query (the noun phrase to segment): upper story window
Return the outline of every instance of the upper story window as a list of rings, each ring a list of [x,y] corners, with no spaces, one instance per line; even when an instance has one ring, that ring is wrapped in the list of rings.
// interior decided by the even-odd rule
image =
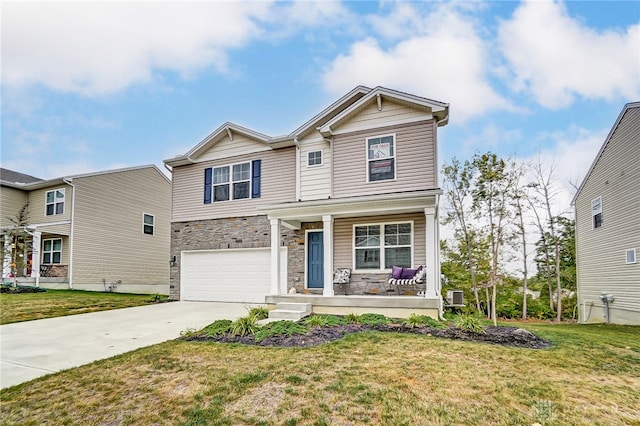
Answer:
[[[308,153],[308,166],[322,165],[322,151],[320,150],[318,151],[313,151]]]
[[[254,160],[250,162],[241,163],[204,169],[204,203],[208,204],[212,202],[254,198],[260,198],[261,182],[261,160]]]
[[[155,218],[154,215],[144,213],[143,216],[143,233],[149,235],[154,235],[155,222]]]
[[[601,196],[591,201],[592,213],[592,218],[593,228],[598,228],[602,226],[602,201]]]
[[[65,189],[62,188],[46,192],[45,201],[45,213],[47,216],[54,215],[59,215],[64,214],[65,194]]]
[[[630,249],[628,249],[625,251],[626,259],[626,264],[634,264],[637,262],[636,253],[636,249],[634,248]]]
[[[62,239],[49,239],[43,240],[42,263],[45,264],[61,264],[62,243]]]
[[[386,135],[366,139],[367,149],[367,181],[370,182],[395,179],[395,135]]]
[[[406,223],[396,223],[361,225],[354,225],[354,250],[355,270],[371,269],[380,270],[389,269],[393,266],[411,267],[412,259],[412,222]]]

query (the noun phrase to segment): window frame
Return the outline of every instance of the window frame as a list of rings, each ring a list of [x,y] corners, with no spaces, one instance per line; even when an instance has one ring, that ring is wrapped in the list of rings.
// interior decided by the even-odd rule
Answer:
[[[397,177],[397,139],[395,133],[388,134],[385,134],[367,137],[365,137],[365,148],[366,170],[366,183],[373,183],[395,181]],[[392,148],[391,146],[392,155],[382,158],[377,158],[369,159],[369,144],[372,139],[379,139],[381,140],[387,137],[392,137]],[[393,172],[393,178],[389,178],[376,180],[371,180],[370,165],[374,161],[389,160],[392,162]]]
[[[626,264],[636,264],[637,262],[637,249],[635,248],[625,249],[625,260]],[[633,258],[630,262],[629,254],[632,253],[633,253]]]
[[[217,203],[238,200],[251,199],[252,191],[252,161],[244,161],[242,162],[227,164],[216,166],[212,166],[211,191],[211,203]],[[248,183],[247,197],[242,197],[236,198],[234,192],[235,187],[234,184],[245,182]],[[248,165],[248,178],[235,180],[234,177],[234,167],[239,166],[243,166]],[[215,183],[216,176],[214,170],[228,168],[228,177],[226,182]],[[216,200],[215,191],[215,187],[227,186],[228,190],[228,198],[223,200]]]
[[[415,225],[414,220],[404,220],[400,221],[391,221],[352,224],[352,267],[355,272],[367,272],[372,273],[379,272],[390,273],[391,267],[385,268],[386,255],[385,248],[399,248],[408,247],[410,250],[410,262],[409,267],[413,268],[414,264],[415,244]],[[386,246],[385,242],[386,238],[385,225],[410,225],[410,244],[399,244]],[[361,227],[370,227],[372,226],[378,226],[379,230],[379,246],[356,247],[356,228]],[[376,248],[379,250],[379,268],[357,268],[357,250]]]
[[[42,254],[41,261],[42,259],[42,264],[47,265],[56,265],[62,263],[62,259],[63,243],[62,238],[51,238],[42,240]],[[60,250],[54,250],[54,241],[60,241]],[[51,241],[51,250],[45,250],[45,246],[47,241]],[[54,256],[55,252],[60,254],[60,258],[58,262],[54,262]],[[50,262],[45,262],[45,255],[50,254]]]
[[[58,188],[51,190],[45,191],[45,197],[44,216],[50,216],[62,215],[65,213],[66,195],[66,188]],[[48,194],[53,192],[53,202],[48,202]],[[58,202],[56,196],[58,192],[62,193],[62,200]],[[53,212],[49,215],[48,210],[49,205],[53,207]],[[61,205],[62,211],[58,213],[57,209],[58,205]]]
[[[319,149],[321,150],[308,151],[307,154],[307,167],[313,167],[322,166],[324,161],[323,149]],[[319,162],[311,164],[311,155],[314,154],[319,154]],[[317,155],[314,160],[318,160]]]
[[[142,217],[142,231],[143,235],[147,235],[154,236],[155,234],[155,215],[143,212]],[[146,216],[151,217],[152,221],[152,223],[148,225],[145,221]],[[151,233],[146,232],[146,227],[148,226],[152,227],[151,228]]]
[[[598,196],[591,201],[591,206],[592,228],[595,229],[603,227],[603,218],[602,197]]]

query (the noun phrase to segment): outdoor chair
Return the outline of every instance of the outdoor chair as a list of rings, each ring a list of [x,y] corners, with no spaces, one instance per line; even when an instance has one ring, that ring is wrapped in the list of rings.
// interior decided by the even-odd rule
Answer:
[[[336,268],[334,272],[333,279],[333,283],[336,289],[340,291],[343,295],[348,295],[349,291],[350,278],[351,272],[351,268]]]

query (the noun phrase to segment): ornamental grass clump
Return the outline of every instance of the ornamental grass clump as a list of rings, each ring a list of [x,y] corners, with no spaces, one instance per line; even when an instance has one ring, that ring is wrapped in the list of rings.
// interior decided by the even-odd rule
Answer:
[[[479,334],[486,334],[486,330],[484,325],[482,323],[481,319],[475,316],[467,314],[463,314],[456,317],[454,321],[454,325],[464,331]]]
[[[268,308],[265,306],[257,306],[259,307],[254,307],[250,309],[249,310],[248,315],[256,318],[256,320],[260,320],[268,318],[269,312]]]
[[[445,326],[441,322],[427,315],[421,315],[413,313],[407,318],[403,322],[404,327],[413,328],[423,326],[428,326],[434,328],[442,328]]]
[[[223,320],[218,320],[209,325],[202,329],[201,333],[207,337],[216,337],[221,336],[226,334],[230,331],[233,321],[226,319],[221,319]]]
[[[384,315],[380,314],[370,313],[366,313],[361,315],[360,314],[359,323],[361,324],[373,326],[380,325],[385,325],[391,323],[391,319],[390,319]]]
[[[283,336],[281,335],[290,336],[296,334],[305,334],[309,331],[309,327],[289,320],[281,320],[279,321],[275,321],[267,324],[255,332],[254,335],[256,342],[260,342],[269,337],[276,336]]]
[[[335,315],[325,314],[315,314],[305,318],[301,321],[303,324],[313,328],[320,327],[333,327],[341,325],[345,325],[349,323],[343,318]]]
[[[249,316],[239,318],[230,325],[229,331],[232,335],[241,337],[248,335],[254,335],[260,328],[257,322],[257,318],[254,316],[249,315]]]

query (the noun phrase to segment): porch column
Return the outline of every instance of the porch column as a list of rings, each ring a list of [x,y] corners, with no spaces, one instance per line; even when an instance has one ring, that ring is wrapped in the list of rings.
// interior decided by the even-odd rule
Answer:
[[[32,254],[31,277],[36,277],[36,287],[39,287],[40,281],[40,259],[41,237],[42,232],[38,231],[34,231],[32,234]]]
[[[438,257],[439,249],[438,251],[437,212],[436,207],[428,207],[424,209],[426,222],[426,233],[425,237],[426,245],[426,288],[425,297],[432,298],[436,298],[438,285],[437,281],[440,276],[440,271]]]
[[[333,219],[332,215],[323,215],[323,267],[324,281],[323,296],[328,297],[334,296],[333,281]]]
[[[2,277],[8,277],[11,272],[11,267],[12,243],[12,239],[10,235],[6,234],[4,236],[4,251],[2,255],[3,256],[2,273]]]
[[[270,291],[271,295],[279,295],[280,275],[280,248],[281,244],[280,225],[280,219],[270,219],[271,231],[271,240],[270,244],[271,248],[271,266]]]

